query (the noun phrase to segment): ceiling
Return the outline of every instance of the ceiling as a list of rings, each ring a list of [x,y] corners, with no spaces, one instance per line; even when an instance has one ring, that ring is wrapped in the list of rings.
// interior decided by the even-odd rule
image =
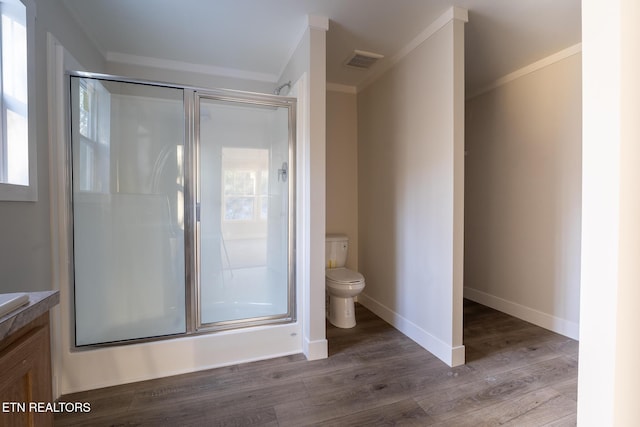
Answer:
[[[467,93],[474,92],[507,74],[581,41],[580,0],[427,0],[180,0],[61,0],[106,58],[123,58],[142,57],[196,64],[268,81],[276,81],[304,32],[308,15],[327,16],[330,22],[327,38],[327,82],[357,87],[372,72],[408,44],[452,5],[468,9],[469,21],[465,28],[465,68]],[[355,48],[382,54],[385,58],[368,71],[349,68],[342,64]]]

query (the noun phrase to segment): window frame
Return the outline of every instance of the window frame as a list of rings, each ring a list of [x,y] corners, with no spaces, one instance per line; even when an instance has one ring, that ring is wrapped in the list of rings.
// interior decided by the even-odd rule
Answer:
[[[26,14],[27,62],[27,111],[28,155],[29,179],[28,185],[20,185],[3,182],[0,182],[0,201],[37,201],[38,197],[37,186],[37,145],[36,132],[35,59],[35,31],[36,9],[34,0],[14,0],[23,4],[25,8]],[[0,149],[4,149],[4,135],[2,138]],[[0,6],[8,2],[5,0],[0,2]],[[3,111],[5,105],[1,105]]]

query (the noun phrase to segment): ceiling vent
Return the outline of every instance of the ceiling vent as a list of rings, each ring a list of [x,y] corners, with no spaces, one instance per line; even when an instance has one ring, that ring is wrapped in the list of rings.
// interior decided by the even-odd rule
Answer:
[[[370,52],[359,50],[354,50],[352,54],[348,57],[344,64],[344,65],[355,68],[362,69],[369,69],[373,65],[380,59],[385,56],[378,54]]]

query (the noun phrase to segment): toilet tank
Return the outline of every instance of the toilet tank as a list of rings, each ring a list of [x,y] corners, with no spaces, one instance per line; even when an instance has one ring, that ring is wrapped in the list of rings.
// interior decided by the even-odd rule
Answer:
[[[348,248],[348,239],[346,235],[337,234],[326,235],[325,250],[325,268],[333,268],[344,267],[346,263]]]

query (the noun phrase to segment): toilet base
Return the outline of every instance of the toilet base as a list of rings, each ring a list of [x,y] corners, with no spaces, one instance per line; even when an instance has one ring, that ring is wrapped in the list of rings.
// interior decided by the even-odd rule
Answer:
[[[339,328],[352,328],[356,326],[354,301],[354,297],[343,298],[329,295],[329,314],[328,319],[331,324]]]

